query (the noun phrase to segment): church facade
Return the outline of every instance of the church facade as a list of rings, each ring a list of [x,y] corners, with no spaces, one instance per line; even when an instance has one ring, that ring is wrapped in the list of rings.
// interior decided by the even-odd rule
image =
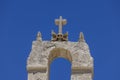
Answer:
[[[59,29],[58,33],[56,34],[53,30],[52,33],[52,39],[49,41],[42,41],[41,33],[39,32],[38,32],[36,40],[32,42],[32,47],[31,51],[27,60],[27,66],[26,66],[28,73],[28,80],[49,80],[50,66],[51,62],[56,58],[61,57],[66,59],[70,61],[72,65],[71,70],[71,80],[92,80],[93,78],[93,67],[94,69],[93,59],[90,53],[89,47],[84,38],[84,36],[82,32],[81,32],[79,37],[78,42],[74,42],[68,41],[68,33],[64,34],[62,32],[62,28],[67,22],[67,20],[66,19],[62,19],[62,16],[60,16],[60,18],[55,20],[55,24],[58,25]]]

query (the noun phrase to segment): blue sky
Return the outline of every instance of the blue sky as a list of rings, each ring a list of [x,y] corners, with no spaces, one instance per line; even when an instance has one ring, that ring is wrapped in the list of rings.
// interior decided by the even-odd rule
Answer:
[[[0,80],[27,80],[26,61],[27,58],[30,52],[32,44],[32,41],[36,39],[36,35],[39,30],[42,34],[43,40],[50,40],[51,38],[51,30],[54,30],[56,33],[58,28],[57,28],[54,23],[54,19],[59,18],[57,17],[62,16],[67,19],[68,23],[63,29],[64,34],[67,30],[69,33],[69,40],[72,41],[78,41],[79,33],[80,32],[82,31],[84,33],[86,41],[89,45],[91,52],[91,54],[94,58],[94,74],[94,80],[120,80],[120,41],[120,8],[120,1],[118,0],[64,0],[12,0],[0,0],[0,57]],[[67,66],[71,66],[70,65],[66,60],[62,59],[60,59],[60,61]],[[53,66],[54,64],[58,65],[59,59],[58,62],[56,59],[55,64],[53,61]],[[61,68],[65,66],[57,66]]]

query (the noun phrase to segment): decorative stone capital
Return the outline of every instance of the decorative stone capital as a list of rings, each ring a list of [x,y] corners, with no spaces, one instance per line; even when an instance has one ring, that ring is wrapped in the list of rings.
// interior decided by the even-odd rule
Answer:
[[[64,34],[56,34],[53,30],[52,33],[52,41],[68,41],[68,32]]]

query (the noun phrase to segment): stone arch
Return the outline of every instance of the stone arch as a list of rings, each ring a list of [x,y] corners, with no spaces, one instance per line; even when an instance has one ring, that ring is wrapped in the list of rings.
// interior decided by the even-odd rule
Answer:
[[[72,57],[69,50],[62,48],[55,48],[51,50],[49,55],[48,58],[48,80],[49,80],[50,72],[50,65],[53,60],[59,57],[61,57],[67,59],[69,62],[70,60],[71,65],[72,63]]]

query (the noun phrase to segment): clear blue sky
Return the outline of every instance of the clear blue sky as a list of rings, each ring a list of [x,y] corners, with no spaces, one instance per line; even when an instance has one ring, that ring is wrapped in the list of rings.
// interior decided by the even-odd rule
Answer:
[[[64,0],[12,0],[0,0],[0,80],[27,80],[26,61],[27,58],[30,52],[32,44],[32,41],[36,39],[36,35],[38,31],[41,31],[43,39],[44,40],[50,40],[51,38],[51,32],[52,28],[56,32],[57,32],[57,28],[54,24],[54,19],[60,17],[58,16],[62,16],[68,20],[68,24],[63,28],[63,32],[69,31],[69,40],[72,41],[78,41],[79,33],[79,32],[83,32],[85,36],[85,38],[91,50],[91,54],[94,58],[94,64],[95,68],[94,80],[120,80],[120,1],[118,0]],[[64,63],[68,62],[66,61],[62,59],[60,61]],[[69,64],[65,66],[69,66],[71,64],[67,63]],[[59,60],[57,61],[55,62],[59,62]],[[64,66],[60,66],[58,67],[62,67]],[[55,64],[54,61],[53,64]]]

